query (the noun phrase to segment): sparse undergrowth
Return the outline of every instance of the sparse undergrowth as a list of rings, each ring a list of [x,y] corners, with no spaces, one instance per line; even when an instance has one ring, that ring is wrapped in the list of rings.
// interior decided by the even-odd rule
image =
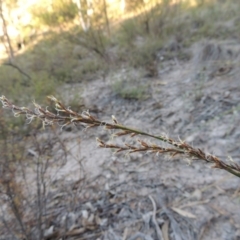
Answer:
[[[45,99],[41,96],[56,94],[56,86],[68,83],[75,83],[86,80],[91,80],[100,76],[104,78],[109,73],[126,66],[138,70],[145,69],[147,77],[158,77],[164,61],[175,60],[188,60],[191,55],[188,48],[194,43],[198,42],[207,37],[213,40],[225,40],[239,32],[239,26],[237,18],[240,6],[238,1],[200,1],[193,5],[186,0],[173,5],[171,0],[161,2],[155,1],[149,1],[149,5],[140,5],[130,12],[132,16],[123,16],[118,23],[110,11],[108,25],[105,20],[106,16],[102,16],[99,20],[99,10],[92,17],[93,22],[98,20],[98,24],[93,25],[87,31],[83,31],[79,25],[71,23],[67,28],[58,27],[47,33],[40,35],[33,43],[29,42],[25,49],[15,56],[14,64],[26,74],[24,74],[15,68],[3,64],[0,68],[0,86],[4,93],[15,101],[21,101],[24,105],[31,99],[41,102]],[[121,96],[139,99],[145,98],[145,91],[142,87],[139,94],[133,90],[129,92],[123,90]],[[25,93],[25,97],[19,99],[16,91]],[[118,81],[112,91],[119,93]]]
[[[108,27],[102,20],[94,27],[85,32],[80,29],[78,25],[61,29],[57,28],[52,32],[42,36],[41,40],[29,44],[24,51],[19,52],[15,57],[14,63],[19,69],[10,65],[6,61],[0,68],[0,87],[3,93],[11,99],[17,105],[28,105],[31,99],[46,105],[45,95],[58,95],[61,100],[62,94],[56,93],[56,89],[64,84],[74,83],[103,77],[112,72],[126,67],[139,72],[143,69],[147,77],[158,77],[163,64],[168,61],[188,60],[190,56],[189,47],[205,38],[211,39],[212,44],[207,44],[200,49],[207,52],[207,59],[196,59],[197,66],[202,68],[196,78],[198,82],[195,99],[197,101],[201,100],[203,96],[202,87],[209,77],[227,72],[237,66],[239,58],[217,43],[221,40],[237,39],[240,26],[238,16],[240,6],[238,1],[198,1],[199,5],[191,6],[187,3],[172,4],[170,0],[166,0],[161,3],[144,10],[139,7],[131,17],[122,19],[117,25],[114,20]],[[34,155],[34,162],[30,167],[36,167],[37,183],[37,202],[28,199],[33,193],[25,195],[22,189],[27,186],[18,181],[18,173],[15,168],[16,164],[24,168],[26,157],[23,153],[25,149],[22,133],[29,132],[29,128],[22,127],[25,121],[21,118],[9,118],[6,122],[1,124],[1,147],[3,170],[0,186],[3,198],[14,215],[12,219],[5,218],[1,219],[14,239],[31,239],[30,231],[34,238],[42,239],[43,235],[51,233],[51,228],[44,232],[45,223],[51,222],[51,216],[46,218],[45,204],[47,199],[45,189],[48,179],[44,179],[45,169],[52,166],[49,163],[51,152],[48,148],[52,143],[50,139],[35,143],[38,147],[36,152],[29,151]],[[5,107],[9,107],[16,115],[25,114],[29,122],[36,118],[40,119],[45,124],[59,124],[63,127],[67,124],[82,124],[86,127],[105,127],[116,132],[114,136],[118,137],[123,136],[132,136],[131,143],[121,145],[97,139],[100,147],[112,149],[117,152],[133,153],[138,152],[152,152],[156,154],[167,154],[173,156],[187,157],[193,160],[199,159],[212,164],[216,168],[225,170],[239,177],[240,173],[240,166],[230,162],[222,160],[199,149],[195,148],[180,140],[175,141],[166,136],[156,136],[132,129],[120,124],[113,117],[113,123],[104,122],[87,113],[79,114],[63,106],[57,99],[52,98],[58,105],[56,114],[52,108],[48,111],[36,104],[34,111],[12,105],[7,99],[2,97]],[[148,97],[148,85],[139,83],[139,76],[126,82],[125,75],[119,79],[112,79],[112,91],[122,98],[141,100]],[[58,232],[58,237],[67,237],[81,233],[82,229],[77,229],[80,231]],[[68,103],[75,110],[83,103],[78,101],[79,94]],[[151,143],[141,139],[141,135],[165,142],[159,145]],[[66,192],[72,196],[70,209],[76,206],[78,196],[72,191]],[[91,215],[86,217],[86,230],[93,229]],[[65,152],[65,145],[60,141],[56,142],[63,152],[63,159]],[[31,213],[22,211],[31,209],[36,214],[37,218]],[[39,121],[33,125],[32,129],[39,127]],[[15,216],[15,221],[13,225],[11,221]],[[154,200],[150,199],[154,207]],[[52,201],[57,201],[53,196]],[[107,239],[113,239],[112,235]],[[21,236],[17,235],[21,231]]]

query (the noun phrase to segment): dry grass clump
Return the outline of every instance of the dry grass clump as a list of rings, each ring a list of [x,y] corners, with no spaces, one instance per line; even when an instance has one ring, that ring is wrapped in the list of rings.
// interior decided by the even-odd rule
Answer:
[[[109,148],[114,149],[118,152],[128,151],[129,153],[140,152],[151,152],[159,154],[164,153],[169,154],[173,157],[177,155],[181,155],[190,158],[194,160],[199,159],[214,164],[212,168],[222,169],[240,178],[240,166],[235,163],[228,163],[213,155],[209,154],[198,148],[194,148],[185,142],[180,140],[175,140],[163,135],[157,136],[119,124],[115,117],[112,115],[112,123],[99,120],[86,111],[80,114],[64,106],[59,100],[52,96],[48,97],[48,98],[55,103],[56,113],[50,112],[47,108],[43,108],[35,102],[34,104],[35,108],[34,110],[24,107],[19,107],[12,104],[4,95],[0,99],[4,108],[12,110],[14,116],[25,115],[29,123],[36,119],[40,119],[45,127],[45,125],[59,124],[62,128],[70,124],[83,125],[87,128],[100,127],[110,130],[117,130],[114,134],[115,137],[125,136],[128,135],[132,137],[140,136],[144,136],[158,140],[169,145],[169,147],[163,147],[159,145],[148,143],[142,140],[138,140],[138,144],[130,144],[126,143],[123,145],[107,143],[97,137],[98,145],[103,148]]]

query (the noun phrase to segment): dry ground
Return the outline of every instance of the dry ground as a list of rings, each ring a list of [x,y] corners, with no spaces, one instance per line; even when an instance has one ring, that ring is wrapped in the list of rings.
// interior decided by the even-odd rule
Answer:
[[[76,239],[168,239],[240,239],[240,196],[239,179],[226,172],[211,168],[211,165],[195,160],[181,159],[151,154],[114,155],[107,149],[96,148],[95,136],[99,136],[105,140],[109,140],[109,133],[102,129],[97,130],[78,131],[74,130],[69,133],[61,132],[63,138],[80,137],[80,146],[74,154],[80,154],[85,173],[83,183],[78,181],[77,194],[77,200],[74,207],[71,211],[74,226],[83,232]],[[139,79],[149,86],[148,92],[149,98],[143,101],[130,100],[121,98],[112,91],[111,84],[111,78],[104,80],[96,80],[84,85],[84,92],[83,96],[87,107],[94,110],[100,119],[110,119],[114,114],[121,123],[156,134],[166,134],[174,138],[181,138],[194,146],[199,147],[226,160],[239,162],[240,151],[238,146],[240,134],[239,122],[240,118],[240,87],[236,62],[238,58],[237,50],[233,50],[235,56],[230,65],[226,65],[221,55],[217,52],[214,44],[206,43],[199,46],[198,53],[193,49],[196,59],[190,63],[180,63],[175,60],[168,62],[166,69],[162,69],[158,77],[154,79]],[[69,183],[79,180],[76,165],[70,158],[62,172]],[[212,52],[206,57],[198,54],[208,48],[212,48]],[[219,43],[220,47],[224,49],[237,45],[228,43]],[[68,230],[69,236],[74,233],[70,226]],[[69,147],[74,145],[75,141],[69,141]]]
[[[179,240],[194,239],[222,239],[231,240],[240,239],[240,191],[238,178],[218,169],[212,169],[211,165],[200,161],[150,154],[114,155],[110,150],[97,148],[96,135],[108,141],[115,141],[107,131],[102,128],[95,130],[91,129],[87,130],[73,128],[59,132],[60,138],[64,139],[71,154],[65,164],[59,169],[53,167],[50,173],[54,186],[49,190],[48,199],[48,213],[53,219],[45,223],[45,239],[70,239],[140,240],[171,239]],[[235,46],[231,59],[219,53],[216,46],[210,43],[200,44],[197,49],[193,48],[194,61],[188,62],[179,62],[175,59],[162,65],[157,78],[144,78],[138,79],[148,86],[148,99],[141,101],[120,98],[112,89],[112,82],[111,77],[104,80],[99,79],[88,83],[68,86],[70,93],[78,88],[84,88],[83,96],[86,107],[101,119],[106,120],[111,119],[111,115],[115,115],[122,124],[157,134],[166,134],[173,138],[179,138],[193,145],[218,156],[223,160],[239,162],[240,151],[239,146],[240,130],[239,126],[240,116],[240,88],[238,71],[238,44],[218,43],[223,50]],[[207,56],[203,54],[205,48],[211,48]]]

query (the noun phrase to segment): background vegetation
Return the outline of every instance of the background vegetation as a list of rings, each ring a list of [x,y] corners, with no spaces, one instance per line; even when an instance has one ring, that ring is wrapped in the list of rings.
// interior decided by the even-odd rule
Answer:
[[[237,37],[240,25],[236,19],[232,19],[240,9],[239,1],[218,1],[214,0],[190,1],[153,0],[149,1],[117,1],[109,2],[105,0],[93,1],[78,1],[74,2],[69,0],[41,1],[34,4],[29,4],[26,14],[21,7],[22,1],[8,1],[1,2],[2,10],[2,19],[6,26],[2,30],[2,57],[2,64],[0,70],[0,86],[4,94],[16,101],[29,101],[29,99],[44,101],[42,97],[51,94],[61,95],[59,91],[59,85],[88,81],[100,77],[104,78],[110,73],[120,68],[132,68],[141,72],[143,76],[156,77],[163,60],[175,59],[185,61],[191,58],[189,48],[196,42],[205,38],[222,40],[227,39],[229,35]],[[18,13],[17,18],[23,21],[15,22],[11,20],[11,15]],[[26,93],[19,98],[18,93]],[[117,82],[113,90],[117,90]],[[129,82],[135,77],[130,76]],[[26,24],[26,15],[29,21]],[[125,2],[125,8],[121,7]]]
[[[0,0],[0,20],[1,24],[0,35],[1,42],[0,49],[0,94],[8,97],[15,104],[28,107],[32,100],[45,105],[50,104],[45,96],[52,95],[56,96],[77,111],[81,111],[84,104],[81,96],[83,87],[78,84],[89,82],[99,78],[104,80],[111,78],[110,91],[121,99],[130,99],[134,101],[143,101],[149,98],[149,81],[158,77],[166,61],[172,60],[178,63],[193,60],[192,51],[194,44],[206,39],[213,42],[239,38],[240,26],[239,16],[240,8],[240,1],[228,0],[132,0],[111,1],[105,0],[51,0],[38,1],[16,0]],[[54,183],[47,180],[48,169],[54,162],[52,154],[46,145],[57,144],[60,148],[59,159],[65,162],[68,152],[53,126],[48,137],[41,135],[41,122],[37,121],[28,126],[23,118],[13,118],[1,110],[0,115],[0,137],[1,179],[0,184],[1,192],[6,196],[5,203],[13,216],[1,219],[3,224],[13,239],[43,239],[45,233],[43,227],[45,219],[47,196],[47,186]],[[36,193],[30,193],[23,183],[19,181],[19,171],[24,180],[24,173],[17,166],[24,169],[30,158],[29,154],[36,157],[36,162],[29,164],[34,167],[37,178],[35,183]],[[198,75],[199,90],[195,94],[195,100],[202,99],[202,85],[205,79],[206,66],[201,66],[201,71]],[[214,60],[215,52],[219,57],[218,48],[213,43],[206,51],[211,52]],[[234,63],[230,53],[223,60],[226,66],[231,67]],[[32,152],[30,147],[25,146],[24,142],[31,142],[38,151]],[[76,93],[68,94],[66,88],[74,86]],[[34,214],[38,217],[34,223],[29,220],[33,218]],[[122,69],[124,70],[122,75],[115,74]],[[26,148],[30,148],[30,152],[26,157]],[[28,196],[35,200],[29,200]]]

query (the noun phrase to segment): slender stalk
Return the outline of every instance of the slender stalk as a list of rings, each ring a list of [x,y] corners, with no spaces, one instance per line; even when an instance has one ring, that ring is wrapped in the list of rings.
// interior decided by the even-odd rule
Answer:
[[[19,107],[12,104],[6,97],[2,96],[0,100],[3,104],[3,108],[7,108],[13,110],[14,116],[25,115],[29,123],[36,118],[40,119],[43,123],[43,126],[47,125],[58,124],[63,128],[65,126],[71,124],[83,124],[86,128],[95,127],[99,127],[103,126],[107,129],[114,130],[119,130],[114,135],[118,137],[125,135],[133,137],[137,135],[145,136],[159,140],[173,146],[170,148],[162,147],[155,144],[149,144],[141,140],[138,140],[140,146],[135,145],[131,145],[127,143],[123,146],[106,143],[100,139],[97,139],[99,146],[103,148],[111,148],[116,150],[116,152],[127,151],[131,153],[143,151],[149,151],[157,153],[169,153],[173,156],[181,154],[193,159],[199,159],[214,164],[213,168],[222,169],[240,178],[240,165],[233,163],[227,163],[215,156],[207,153],[198,148],[194,148],[190,145],[183,141],[178,140],[178,141],[162,135],[158,136],[147,133],[140,130],[119,124],[115,117],[112,115],[112,123],[111,123],[97,119],[88,112],[84,112],[80,114],[66,107],[54,97],[50,95],[49,99],[54,102],[57,113],[50,112],[34,102],[35,109],[31,110],[25,107]]]

